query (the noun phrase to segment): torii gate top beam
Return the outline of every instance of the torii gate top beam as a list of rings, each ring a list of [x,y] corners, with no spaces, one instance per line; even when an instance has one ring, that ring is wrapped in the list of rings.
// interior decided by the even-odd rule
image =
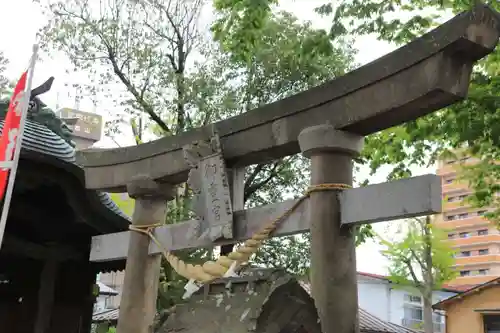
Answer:
[[[79,153],[78,162],[85,167],[86,183],[87,188],[111,191],[124,191],[126,185],[134,175],[145,173],[158,180],[179,183],[186,180],[189,167],[182,157],[182,147],[198,140],[207,140],[215,127],[220,138],[224,156],[230,166],[242,166],[264,162],[300,152],[297,140],[299,132],[307,127],[319,124],[330,123],[336,128],[363,135],[370,134],[417,118],[463,99],[467,93],[473,63],[493,51],[497,44],[500,34],[500,14],[486,5],[478,5],[471,11],[462,13],[430,32],[391,53],[348,74],[314,88],[232,118],[227,119],[206,127],[195,129],[176,136],[164,138],[137,146],[106,150],[89,150]]]

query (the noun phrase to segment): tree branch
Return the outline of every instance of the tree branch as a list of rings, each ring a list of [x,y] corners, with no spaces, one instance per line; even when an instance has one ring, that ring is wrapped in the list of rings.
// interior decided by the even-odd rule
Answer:
[[[412,256],[417,262],[422,269],[425,270],[426,270],[425,264],[422,261],[419,257],[417,253],[416,253],[414,249],[410,248],[409,249],[410,253],[411,251]]]
[[[137,102],[145,112],[149,115],[152,120],[156,122],[161,129],[167,133],[171,132],[169,127],[156,113],[151,105],[145,101],[130,80],[126,77],[118,63],[114,49],[106,39],[102,33],[98,30],[94,24],[85,17],[83,12],[84,8],[82,8],[82,12],[80,16],[63,8],[64,13],[55,10],[54,14],[62,16],[66,15],[81,20],[92,29],[95,34],[101,41],[107,52],[108,59],[111,63],[114,72],[126,87],[129,92],[133,95]]]
[[[116,58],[111,48],[108,48],[109,58],[113,67],[114,72],[119,78],[126,87],[129,92],[134,96],[137,102],[145,112],[149,115],[152,120],[156,122],[161,129],[167,133],[171,132],[169,127],[160,117],[154,110],[153,107],[142,98],[141,99],[141,95],[134,86],[120,69],[117,63]]]
[[[424,287],[423,286],[416,275],[414,270],[411,264],[411,260],[404,258],[402,258],[402,263],[403,261],[406,265],[409,271],[414,283],[416,287],[420,289]]]
[[[276,171],[279,165],[281,164],[282,160],[279,160],[273,164],[273,166],[269,172],[269,175],[263,180],[254,184],[251,184],[248,180],[245,182],[244,199],[244,203],[253,194],[259,189],[269,183],[279,172]],[[255,178],[260,171],[262,171],[264,165],[258,171],[259,164],[254,171],[251,176],[256,175],[252,178],[255,180]]]

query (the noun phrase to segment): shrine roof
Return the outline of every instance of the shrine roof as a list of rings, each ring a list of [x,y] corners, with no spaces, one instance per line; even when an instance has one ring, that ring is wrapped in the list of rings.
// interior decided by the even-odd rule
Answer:
[[[119,207],[113,202],[108,193],[92,190],[85,189],[84,170],[76,164],[76,152],[74,144],[71,140],[71,131],[62,120],[55,115],[55,113],[38,100],[39,106],[37,112],[29,112],[26,122],[20,158],[20,166],[27,161],[34,161],[52,166],[77,178],[81,185],[81,189],[83,193],[87,194],[87,202],[82,204],[90,209],[82,209],[87,212],[95,219],[100,219],[96,223],[92,223],[94,228],[97,224],[103,224],[101,228],[95,228],[98,233],[116,232],[117,231],[126,230],[130,221],[129,217],[121,211]],[[5,101],[0,101],[0,118],[3,118],[7,109],[7,105]],[[3,128],[4,120],[0,119],[0,128]],[[18,176],[22,177],[22,173]]]

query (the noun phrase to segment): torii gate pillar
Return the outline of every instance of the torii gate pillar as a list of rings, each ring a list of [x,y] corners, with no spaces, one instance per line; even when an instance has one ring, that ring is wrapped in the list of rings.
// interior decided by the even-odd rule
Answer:
[[[341,226],[340,205],[336,191],[320,191],[311,193],[309,213],[311,238],[311,275],[312,293],[321,323],[323,333],[359,333],[356,270],[354,226]],[[361,151],[364,138],[350,133],[336,130],[330,125],[320,125],[304,129],[299,135],[298,140],[303,155],[311,159],[311,185],[340,183],[352,186],[353,161],[352,157]]]
[[[149,251],[150,239],[148,235],[137,232],[133,232],[130,237],[122,296],[120,306],[120,316],[118,321],[117,332],[122,333],[153,333],[152,326],[156,312],[156,303],[161,261],[161,254],[150,256]],[[175,186],[168,184],[160,184],[145,176],[136,176],[127,186],[128,194],[136,200],[132,221],[132,226],[139,227],[160,223],[164,223],[167,211],[167,202],[175,197]]]

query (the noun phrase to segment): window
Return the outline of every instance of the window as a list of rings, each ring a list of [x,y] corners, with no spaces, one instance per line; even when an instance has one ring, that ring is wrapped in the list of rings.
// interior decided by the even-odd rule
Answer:
[[[456,179],[452,178],[447,178],[449,179],[445,179],[445,183],[448,184],[450,184]]]
[[[470,271],[466,270],[464,271],[460,271],[460,276],[468,276],[470,275]]]
[[[484,332],[487,333],[500,333],[500,315],[484,315],[483,319],[484,323]]]
[[[471,252],[469,251],[462,251],[461,254],[462,257],[467,257],[471,256]]]
[[[457,198],[459,198],[459,200],[463,200],[467,198],[469,195],[461,195]]]
[[[406,302],[422,304],[422,300],[421,296],[418,296],[409,294],[405,294],[405,300]]]
[[[108,296],[107,298],[106,296],[105,303],[105,309],[109,309],[113,308],[113,298],[112,296]]]
[[[454,215],[449,215],[448,217],[447,215],[447,220],[450,221],[457,219],[456,218],[456,216]]]
[[[445,315],[442,313],[437,312],[433,312],[433,322],[436,323],[444,323],[444,319]]]
[[[477,234],[480,236],[487,235],[488,235],[488,229],[481,229],[483,230],[478,230]]]
[[[489,271],[488,269],[482,269],[478,270],[478,275],[487,275]]]
[[[459,235],[460,238],[469,238],[470,236],[471,235],[467,232],[460,232]]]
[[[482,216],[486,214],[488,212],[485,210],[481,210],[477,212],[477,214],[478,216]]]
[[[459,160],[463,162],[464,162],[470,159],[470,157],[466,156],[467,157],[463,157]]]
[[[423,319],[423,312],[422,307],[410,306],[405,306],[404,309],[404,318],[413,321],[422,321]]]
[[[462,219],[463,219],[467,218],[469,214],[467,213],[461,213],[460,215],[459,213],[459,218]]]
[[[480,249],[478,252],[479,255],[487,255],[489,253],[489,249]]]
[[[456,199],[455,201],[456,197],[448,197],[447,200],[448,202],[452,202],[456,201]]]
[[[453,164],[457,161],[453,160],[450,160],[446,161],[446,164]]]
[[[451,234],[453,233],[449,234],[448,235],[448,239],[453,239],[455,236],[455,234]]]

